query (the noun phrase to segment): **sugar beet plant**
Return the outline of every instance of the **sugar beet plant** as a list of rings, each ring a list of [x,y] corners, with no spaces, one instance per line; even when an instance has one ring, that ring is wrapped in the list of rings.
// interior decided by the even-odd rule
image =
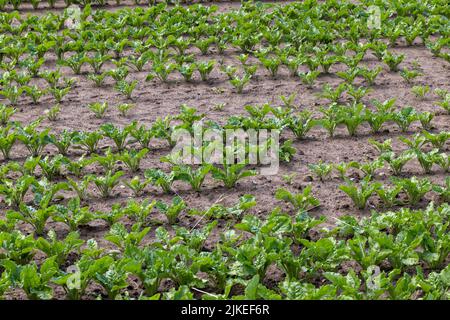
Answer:
[[[105,11],[82,2],[80,28],[67,28],[69,15],[54,13],[24,16],[9,9],[23,9],[22,1],[0,1],[0,153],[0,200],[3,213],[0,218],[0,299],[17,296],[18,289],[29,299],[136,299],[189,299],[450,299],[449,177],[448,132],[437,127],[450,111],[450,96],[445,87],[431,91],[432,85],[422,82],[425,70],[395,47],[421,44],[437,59],[448,62],[447,2],[438,0],[430,5],[419,1],[376,2],[382,13],[379,29],[369,28],[366,5],[349,1],[293,2],[285,5],[242,3],[240,10],[221,11],[215,6],[183,6],[149,2],[150,7]],[[194,136],[199,123],[222,134],[228,129],[279,130],[280,136],[279,156],[286,188],[275,188],[272,208],[266,199],[249,194],[262,178],[251,181],[263,164],[260,158],[254,163],[225,158],[217,163],[182,163],[166,152],[177,144],[174,133],[179,128]],[[227,86],[244,95],[263,81],[275,81],[286,77],[308,92],[317,90],[320,107],[312,110],[294,93],[287,93],[278,105],[247,105],[239,115],[229,115],[217,123],[191,106],[183,105],[178,112],[160,116],[151,123],[127,120],[133,107],[139,107],[142,97],[136,92],[145,87],[163,86],[168,90],[177,90],[177,86],[215,86],[215,93],[225,92]],[[117,90],[116,101],[91,101],[85,106],[101,124],[91,130],[54,130],[66,111],[65,103],[85,84],[99,90]],[[373,149],[370,159],[309,161],[308,143],[322,143],[320,135],[327,134],[329,139],[364,138],[369,131],[378,137],[367,142]],[[380,101],[371,99],[371,91],[379,87],[383,76],[403,78],[413,100],[427,102],[437,109],[421,112],[419,104],[403,105],[394,99]],[[340,208],[353,214],[327,212],[328,200],[321,198],[331,187],[338,191],[333,196],[351,201]],[[45,104],[49,111],[36,121],[20,123],[23,110],[40,108]],[[268,151],[275,141],[267,140],[257,146],[239,145],[246,156],[252,151]],[[194,155],[204,154],[212,145],[207,143],[194,149]],[[309,169],[320,182],[301,177]],[[289,171],[298,155],[302,160],[294,173]],[[325,83],[329,76],[341,81],[334,86]],[[120,123],[112,123],[114,113],[122,115]],[[392,139],[379,140],[387,129]],[[365,62],[374,57],[376,65],[368,67]],[[31,0],[32,8],[40,7],[40,1]],[[222,103],[213,112],[225,111]],[[210,203],[198,200],[206,195]],[[92,230],[103,230],[91,237]]]

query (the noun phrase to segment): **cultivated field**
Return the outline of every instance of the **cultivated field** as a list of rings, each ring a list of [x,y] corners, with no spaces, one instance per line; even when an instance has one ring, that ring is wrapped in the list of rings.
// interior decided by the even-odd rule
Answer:
[[[443,0],[358,1],[219,2],[190,4],[115,2],[76,3],[76,9],[64,10],[68,2],[0,0],[0,253],[0,298],[14,299],[449,299],[450,206],[450,97],[449,5]],[[199,130],[225,136],[226,130],[280,132],[279,140],[260,141],[255,147],[239,143],[229,146],[234,152],[274,150],[280,167],[273,175],[264,174],[265,163],[231,162],[191,164],[178,162],[173,150],[179,130],[194,135]],[[211,144],[204,140],[194,151],[206,152]]]

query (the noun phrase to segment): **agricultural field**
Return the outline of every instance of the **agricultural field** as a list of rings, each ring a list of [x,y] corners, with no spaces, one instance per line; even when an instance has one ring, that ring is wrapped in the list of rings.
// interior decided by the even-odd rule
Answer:
[[[446,300],[450,299],[450,25],[450,7],[447,0],[277,1],[207,1],[0,0],[0,300],[82,299],[163,300],[197,299],[302,300],[320,299],[393,300]],[[210,150],[218,151],[219,161],[206,161]],[[256,143],[241,139],[256,134]]]

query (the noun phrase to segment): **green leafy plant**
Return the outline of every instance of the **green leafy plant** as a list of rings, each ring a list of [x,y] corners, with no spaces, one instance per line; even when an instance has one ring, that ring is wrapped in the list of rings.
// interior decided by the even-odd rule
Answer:
[[[256,175],[256,172],[253,170],[246,170],[246,163],[228,164],[224,158],[224,161],[222,167],[212,167],[212,177],[223,182],[226,188],[232,188],[236,185],[237,181],[238,181],[244,178]]]
[[[422,75],[418,70],[413,69],[411,70],[405,67],[400,72],[400,74],[405,81],[409,84],[410,83],[416,78]]]
[[[142,192],[143,194],[145,188],[150,182],[148,179],[143,181],[142,182],[138,175],[134,177],[128,181],[124,181],[124,183],[127,187],[131,189],[136,197],[142,195]]]
[[[149,150],[144,148],[139,151],[134,150],[134,149],[129,151],[127,150],[122,151],[122,153],[116,159],[122,162],[133,172],[137,172],[139,169],[141,160],[145,157]]]
[[[213,69],[216,63],[216,61],[214,60],[209,60],[207,61],[202,61],[197,63],[196,66],[198,71],[199,71],[202,81],[207,81],[209,76]]]
[[[105,72],[100,74],[95,74],[91,73],[87,75],[87,78],[92,81],[95,85],[95,86],[100,87],[104,85],[104,82],[106,78],[108,75],[109,74]]]
[[[342,79],[345,80],[346,83],[350,85],[353,84],[353,83],[358,75],[359,75],[360,71],[358,68],[354,67],[355,68],[349,68],[345,71],[342,71],[336,72],[336,75]]]
[[[331,164],[324,163],[321,159],[318,163],[314,164],[309,164],[308,167],[319,179],[322,183],[323,182],[325,178],[329,176],[333,168],[333,165]]]
[[[365,121],[364,112],[365,112],[365,108],[363,104],[354,104],[350,107],[344,107],[340,108],[338,114],[340,118],[340,122],[344,124],[349,132],[350,136],[355,136],[357,132],[358,127]]]
[[[115,260],[110,256],[105,256],[97,259],[95,257],[100,249],[98,249],[97,244],[94,240],[89,240],[87,243],[88,248],[84,250],[83,255],[76,264],[76,273],[68,272],[62,272],[53,278],[53,282],[63,287],[67,295],[68,299],[75,300],[79,300],[84,294],[88,286],[93,280],[96,274],[105,272],[109,265]]]
[[[428,178],[421,179],[415,178],[417,177],[413,177],[409,179],[407,178],[405,179],[393,178],[393,183],[397,186],[401,187],[406,194],[408,198],[408,203],[411,205],[415,205],[433,188],[431,183]]]
[[[432,126],[431,122],[434,118],[435,115],[433,113],[427,112],[423,112],[418,114],[418,119],[420,122],[424,130],[430,130]]]
[[[38,86],[34,85],[32,86],[24,86],[23,89],[26,95],[30,97],[33,103],[34,104],[38,104],[38,103],[41,98],[41,97],[45,95],[47,91],[45,90],[40,89]]]
[[[130,127],[126,127],[122,129],[115,126],[111,123],[107,123],[100,126],[100,128],[106,137],[110,138],[114,142],[116,146],[118,151],[123,151],[128,142],[127,139],[130,133]]]
[[[427,143],[431,143],[434,147],[440,149],[438,150],[443,150],[445,145],[448,140],[450,140],[450,132],[448,131],[444,131],[434,134],[430,132],[426,131],[423,131],[422,134],[425,138]]]
[[[84,241],[79,238],[79,234],[76,232],[72,232],[67,235],[63,240],[58,240],[56,234],[54,230],[50,230],[47,235],[47,239],[41,237],[37,239],[36,244],[37,249],[43,252],[47,255],[47,258],[54,257],[57,265],[59,266],[63,265],[67,258],[67,257],[71,252],[76,251],[80,248]]]
[[[90,132],[82,131],[77,134],[75,139],[75,143],[83,147],[88,154],[94,153],[98,149],[98,145],[101,140],[103,139],[103,135],[99,132],[98,131],[94,131]]]
[[[62,176],[62,168],[65,163],[67,163],[67,159],[63,155],[59,154],[52,157],[47,156],[43,158],[38,161],[38,166],[40,167],[43,174],[47,179],[51,181],[58,177]]]
[[[14,108],[10,106],[7,106],[3,104],[0,104],[0,125],[4,126],[7,125],[8,122],[10,118],[14,115],[17,110]]]
[[[144,174],[145,178],[149,179],[150,183],[153,185],[158,186],[162,188],[163,192],[168,194],[172,193],[172,185],[175,179],[175,173],[171,172],[167,174],[159,169],[147,169]]]
[[[22,176],[18,178],[14,181],[4,179],[2,184],[0,184],[0,194],[2,194],[6,203],[11,206],[17,209],[22,202],[26,194],[33,184],[37,183],[35,178],[31,176],[26,175],[22,175]]]
[[[90,211],[88,207],[81,207],[81,199],[78,197],[69,200],[66,206],[58,205],[52,218],[55,221],[63,223],[68,226],[71,232],[77,231],[80,226],[86,225],[93,220],[93,215]]]
[[[301,72],[297,74],[301,79],[304,84],[309,88],[313,88],[312,87],[315,82],[317,78],[320,74],[320,71],[316,70],[315,71],[311,71],[304,73]]]
[[[299,113],[295,116],[291,117],[287,119],[287,124],[288,128],[292,131],[297,138],[300,139],[304,138],[307,133],[317,124],[317,122],[313,117],[312,112],[306,110]]]
[[[74,131],[69,131],[65,129],[58,135],[54,134],[50,134],[49,136],[50,140],[50,144],[54,145],[58,150],[59,153],[65,156],[68,154],[68,151],[70,147],[74,144],[77,139],[78,135],[78,133]]]
[[[18,211],[11,211],[13,210],[7,212],[7,218],[11,220],[16,220],[23,221],[31,225],[34,229],[36,235],[43,235],[47,220],[52,216],[55,210],[55,207],[40,208],[36,209],[31,206],[28,206],[22,203],[20,203]]]
[[[186,82],[190,82],[192,79],[193,74],[194,72],[197,68],[196,64],[193,63],[189,64],[183,63],[177,67],[177,69],[183,77]]]
[[[403,61],[405,56],[403,54],[399,55],[392,54],[391,52],[387,51],[386,51],[383,56],[382,61],[388,66],[391,71],[398,71],[398,67],[401,62]]]
[[[61,111],[61,108],[59,104],[56,105],[49,109],[45,110],[45,114],[47,115],[47,119],[50,121],[56,121]]]
[[[440,198],[443,202],[449,202],[450,200],[450,177],[447,177],[445,180],[444,185],[442,186],[438,184],[434,184],[432,188],[432,190],[438,194]]]
[[[119,185],[120,179],[124,174],[122,171],[118,171],[114,173],[112,171],[108,171],[104,176],[99,176],[99,177],[92,175],[90,176],[92,181],[95,185],[103,198],[107,198],[111,196],[111,193],[115,186]]]
[[[353,201],[356,207],[361,210],[364,210],[366,207],[368,199],[372,196],[375,191],[380,188],[381,184],[376,182],[372,184],[369,179],[366,178],[361,181],[359,185],[355,183],[348,180],[345,186],[340,184],[339,189],[346,193]]]
[[[397,199],[402,189],[400,186],[389,187],[384,185],[383,185],[375,191],[383,203],[385,207],[391,208],[392,207],[400,203],[401,202]]]
[[[69,177],[67,177],[67,182],[70,188],[77,193],[78,197],[83,201],[87,200],[89,196],[88,191],[88,187],[91,180],[90,176],[83,176],[82,180],[76,181],[74,180]]]
[[[398,125],[402,132],[407,132],[410,126],[414,121],[418,120],[418,117],[416,112],[414,108],[409,106],[410,107],[405,107],[401,109],[401,110],[397,112],[392,114],[392,120]]]
[[[237,93],[240,94],[242,93],[244,88],[249,82],[251,78],[251,76],[247,74],[246,73],[243,77],[233,76],[233,78],[229,80],[230,84],[235,88]]]
[[[394,152],[390,151],[391,152],[385,152],[385,153],[381,155],[381,159],[383,159],[389,165],[395,176],[399,176],[401,173],[405,165],[415,157],[414,153],[413,153],[409,151],[405,151],[400,154],[397,157]]]
[[[319,200],[312,195],[312,190],[311,186],[306,186],[301,193],[294,194],[285,189],[281,188],[277,190],[275,195],[276,199],[284,201],[292,204],[297,212],[304,212],[316,207],[320,204]]]
[[[163,202],[159,201],[157,202],[156,207],[165,215],[167,219],[169,224],[172,225],[176,223],[179,215],[186,207],[186,205],[184,201],[178,196],[177,196],[172,199],[172,203],[171,204],[167,204]]]
[[[279,57],[275,56],[271,57],[267,57],[267,56],[263,54],[259,56],[258,57],[259,60],[265,68],[269,71],[272,78],[276,78],[281,61]]]
[[[56,261],[56,257],[52,257],[47,259],[38,267],[35,262],[22,266],[16,265],[13,261],[3,262],[5,268],[9,274],[13,275],[13,281],[18,283],[30,300],[48,300],[53,298],[53,290],[49,285],[51,279],[57,275],[59,269]]]
[[[101,103],[97,102],[96,103],[92,103],[88,104],[88,108],[94,113],[96,118],[100,119],[104,117],[105,114],[108,109],[108,103],[106,102]]]
[[[329,100],[334,103],[338,103],[342,96],[342,95],[347,89],[346,83],[342,83],[335,88],[333,89],[327,82],[322,88],[322,92],[320,96]]]
[[[194,191],[199,193],[204,180],[208,174],[212,169],[212,164],[203,164],[194,170],[193,166],[183,164],[179,165],[173,167],[172,170],[174,174],[174,179],[184,181],[189,183]]]
[[[9,160],[10,159],[10,155],[12,148],[17,140],[17,136],[16,132],[11,130],[11,125],[9,125],[3,128],[0,128],[0,151],[2,154],[5,160]]]
[[[41,123],[41,119],[38,120],[31,123],[27,126],[18,128],[18,134],[17,138],[23,143],[33,157],[39,156],[42,152],[46,145],[50,143],[50,138],[48,134],[51,129],[45,129],[40,132],[36,130],[37,126]]]
[[[428,86],[413,86],[411,90],[414,93],[416,97],[421,99],[421,100],[425,99],[426,94],[430,92],[430,87]]]
[[[381,72],[383,70],[381,66],[378,66],[372,69],[360,68],[359,69],[359,73],[365,80],[368,85],[371,86],[374,84],[377,77]]]
[[[132,98],[132,94],[136,87],[138,83],[137,79],[131,82],[127,82],[126,80],[121,80],[117,82],[115,88],[126,97],[126,98],[131,100]]]

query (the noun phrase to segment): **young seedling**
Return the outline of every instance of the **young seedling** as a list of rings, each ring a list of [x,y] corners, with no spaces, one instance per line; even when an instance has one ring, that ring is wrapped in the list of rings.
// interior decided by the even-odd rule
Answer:
[[[48,109],[44,111],[47,116],[47,119],[50,121],[56,121],[61,111],[61,108],[59,104],[58,104],[49,109]]]
[[[176,223],[180,214],[186,207],[186,205],[184,201],[179,196],[175,196],[177,197],[174,197],[171,204],[167,204],[161,201],[157,201],[156,207],[165,215],[167,219],[169,224],[172,225]]]
[[[126,127],[122,129],[113,125],[112,123],[108,123],[101,125],[100,128],[103,132],[104,136],[108,137],[109,138],[114,142],[118,151],[123,151],[128,143],[127,139],[130,133],[131,127]]]
[[[437,162],[439,157],[440,157],[439,151],[438,149],[434,149],[429,152],[424,152],[420,150],[416,150],[417,159],[425,174],[430,174],[432,170],[433,165]]]
[[[0,152],[2,153],[3,157],[6,161],[10,159],[10,155],[12,148],[15,143],[17,139],[17,135],[15,131],[16,130],[11,130],[12,126],[8,124],[8,126],[1,128],[0,129]]]
[[[114,188],[114,187],[118,185],[120,181],[120,179],[124,174],[125,173],[121,171],[117,171],[116,173],[111,172],[113,171],[108,171],[104,176],[100,176],[90,175],[91,179],[91,180],[95,185],[103,198],[109,198]]]
[[[78,133],[75,139],[75,143],[80,146],[83,147],[88,154],[94,153],[97,151],[99,142],[103,139],[103,135],[99,132],[97,131],[87,132],[83,131]]]
[[[405,67],[400,72],[400,74],[405,81],[409,84],[416,78],[422,75],[418,70],[414,69],[411,70]]]
[[[317,78],[320,74],[320,71],[316,71],[310,71],[305,73],[299,72],[298,75],[301,79],[303,83],[308,87],[306,88],[312,88],[312,87],[315,82]]]
[[[194,72],[197,68],[196,64],[193,63],[189,64],[183,63],[177,67],[177,69],[183,77],[186,82],[190,82],[192,79],[193,74]]]
[[[76,181],[70,178],[67,178],[67,182],[70,188],[74,191],[75,191],[78,197],[81,201],[85,201],[89,198],[89,194],[88,190],[89,184],[91,181],[91,177],[87,175],[83,177],[83,179]]]
[[[378,141],[370,138],[369,137],[368,141],[376,150],[380,155],[387,153],[392,151],[392,139],[388,139],[381,142]]]
[[[407,194],[408,200],[409,205],[417,205],[420,200],[432,189],[432,185],[428,178],[421,179],[417,179],[415,176],[410,179],[404,179],[392,178],[394,185],[401,187],[403,191]]]
[[[385,153],[381,155],[381,159],[383,159],[390,167],[393,173],[393,175],[398,176],[401,174],[402,170],[407,163],[413,159],[414,159],[415,155],[413,152],[407,151],[402,152],[400,155],[396,156],[394,152],[390,151],[392,152],[385,152]]]
[[[5,104],[0,104],[0,125],[3,126],[7,125],[11,117],[15,114],[17,110],[14,108],[9,106],[3,105]]]
[[[132,100],[132,94],[135,89],[137,85],[138,81],[136,80],[129,82],[125,80],[122,80],[117,82],[115,88],[128,99],[131,100]]]
[[[204,164],[200,165],[196,170],[192,166],[183,164],[179,165],[173,167],[173,171],[175,180],[181,180],[189,183],[194,191],[200,192],[203,182],[207,175],[212,169],[212,164]]]
[[[437,184],[433,185],[433,191],[437,193],[439,196],[441,200],[441,201],[446,203],[450,202],[450,177],[447,177],[445,181],[443,186]]]
[[[141,161],[149,151],[148,149],[144,148],[139,151],[133,150],[135,149],[128,151],[129,150],[124,150],[116,159],[124,163],[133,173],[139,171]]]
[[[220,68],[220,70],[226,74],[228,78],[228,80],[232,80],[235,76],[238,69],[235,66],[231,65],[221,65]]]
[[[430,130],[432,127],[431,121],[432,121],[435,115],[433,113],[427,112],[423,112],[418,114],[418,118],[424,130]]]
[[[116,105],[117,110],[119,111],[122,117],[126,117],[130,110],[131,110],[136,107],[135,106],[134,104],[123,103],[121,104]]]
[[[436,103],[448,113],[446,114],[450,114],[450,94],[447,94],[443,100],[438,102]]]
[[[392,72],[398,71],[398,67],[401,62],[403,61],[405,56],[403,54],[399,55],[392,54],[391,52],[387,51],[386,51],[383,57],[383,62],[389,67],[390,71],[394,71]]]
[[[302,193],[294,194],[285,189],[281,188],[277,190],[275,195],[276,199],[285,201],[292,204],[295,210],[300,213],[307,211],[320,205],[319,200],[312,195],[312,186],[308,186],[303,189]]]
[[[430,87],[428,86],[413,86],[411,90],[415,95],[415,96],[421,100],[424,100],[426,95],[426,94],[430,92]]]
[[[96,118],[100,119],[103,118],[108,108],[108,103],[106,102],[101,103],[97,102],[95,103],[90,103],[88,106],[89,109],[93,112],[94,112]]]
[[[47,235],[47,238],[41,237],[37,239],[36,244],[37,249],[45,253],[48,258],[55,257],[55,261],[60,267],[66,262],[68,255],[72,252],[77,252],[81,246],[85,242],[79,238],[79,234],[76,232],[72,232],[67,235],[63,240],[58,240],[56,234],[54,230],[50,230]]]
[[[132,180],[126,181],[124,181],[124,184],[133,192],[134,196],[138,197],[139,196],[143,194],[145,187],[151,182],[148,179],[143,181],[138,177],[140,176],[136,176],[131,179]]]
[[[203,61],[196,64],[198,72],[199,71],[201,78],[202,81],[208,81],[208,78],[214,67],[216,63],[216,61],[214,60],[211,60],[207,61]]]
[[[167,174],[162,171],[158,169],[147,169],[144,174],[145,178],[147,178],[150,182],[153,185],[161,187],[164,193],[169,194],[173,192],[172,189],[172,185],[175,179],[175,175],[174,172],[169,172],[171,173]]]
[[[252,170],[246,170],[246,164],[242,163],[234,164],[228,164],[225,158],[222,167],[212,167],[212,177],[223,182],[226,188],[230,189],[234,187],[238,181],[244,178],[256,175],[256,171]]]
[[[230,84],[235,88],[237,93],[240,94],[242,93],[245,86],[250,81],[251,77],[250,75],[246,74],[242,77],[234,76],[233,78],[229,80]]]
[[[287,119],[287,125],[289,129],[293,132],[297,139],[303,139],[306,135],[313,127],[317,125],[318,122],[313,118],[312,112],[306,110],[299,113],[295,116],[293,116]]]
[[[364,115],[365,111],[365,108],[363,104],[354,104],[350,107],[341,107],[338,112],[338,115],[340,119],[339,123],[343,123],[346,127],[350,136],[355,136],[357,132],[358,127],[363,123],[365,119]]]
[[[272,78],[276,78],[281,61],[279,57],[276,56],[272,57],[268,57],[264,54],[263,54],[258,57],[259,60],[262,64],[269,72]]]
[[[150,224],[149,218],[157,202],[155,199],[151,202],[147,199],[141,202],[131,199],[127,204],[126,209],[125,207],[126,215],[134,221],[140,226],[145,227]]]
[[[418,118],[417,113],[413,107],[408,106],[403,108],[399,111],[392,114],[392,119],[398,126],[401,130],[403,132],[407,132],[410,126],[413,122],[418,120]]]
[[[342,94],[347,90],[347,87],[345,83],[342,83],[334,89],[327,83],[322,87],[322,92],[320,96],[329,100],[333,103],[338,103],[341,98]]]
[[[389,187],[384,185],[383,185],[378,189],[377,188],[376,192],[386,208],[391,208],[400,203],[398,197],[402,189],[400,186]]]
[[[381,187],[381,183],[377,182],[371,183],[369,179],[365,178],[360,182],[359,186],[355,183],[349,180],[348,179],[346,185],[339,185],[339,189],[346,193],[353,201],[355,205],[358,209],[363,210],[366,208],[367,202],[370,197],[375,191]]]
[[[88,74],[87,77],[90,80],[96,85],[94,86],[100,87],[104,85],[104,82],[109,73],[105,72],[104,73],[98,74]]]
[[[47,91],[48,90],[43,90],[38,87],[39,86],[34,85],[32,86],[25,86],[23,87],[25,94],[29,96],[34,104],[38,104],[41,97],[45,95]]]

